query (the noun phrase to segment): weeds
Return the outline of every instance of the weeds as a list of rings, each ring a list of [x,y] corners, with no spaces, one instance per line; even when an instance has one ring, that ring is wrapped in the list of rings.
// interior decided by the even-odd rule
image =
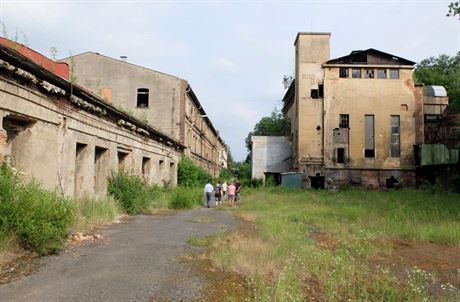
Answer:
[[[201,204],[203,199],[203,193],[201,188],[193,188],[177,187],[172,193],[172,198],[169,207],[173,209],[189,209]]]
[[[81,200],[75,201],[76,209],[76,217],[77,217],[75,225],[73,227],[78,230],[84,232],[91,230],[95,227],[113,222],[120,213],[121,211],[120,206],[112,197],[108,197],[104,199],[97,201],[87,198]]]
[[[252,189],[238,209],[239,215],[246,220],[246,224],[256,224],[252,232],[241,230],[213,243],[207,254],[214,266],[225,271],[233,271],[246,277],[247,301],[304,301],[308,299],[335,301],[430,301],[435,299],[429,291],[433,277],[426,272],[412,270],[404,281],[399,279],[386,267],[373,267],[368,261],[387,251],[377,243],[390,237],[397,237],[417,242],[423,241],[454,245],[460,244],[460,205],[458,195],[444,194],[426,195],[424,191],[371,192],[353,189],[338,193],[323,191],[290,191],[274,188]],[[451,302],[456,286],[445,283],[441,289],[446,300]]]

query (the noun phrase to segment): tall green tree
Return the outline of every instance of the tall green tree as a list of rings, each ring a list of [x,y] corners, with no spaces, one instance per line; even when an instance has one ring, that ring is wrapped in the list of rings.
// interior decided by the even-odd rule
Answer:
[[[449,103],[454,112],[460,112],[460,50],[455,56],[441,55],[436,58],[432,57],[422,60],[416,67],[414,71],[414,77],[416,82],[425,84],[426,85],[441,85],[445,87],[447,91],[449,99]]]
[[[452,17],[458,15],[460,19],[460,1],[454,1],[456,2],[451,2],[448,7],[449,9],[447,16]]]
[[[279,110],[276,107],[272,112],[270,116],[262,117],[260,121],[255,125],[253,131],[249,132],[249,133],[245,140],[246,147],[249,152],[251,151],[251,137],[254,135],[259,136],[286,136],[290,135],[290,122],[288,118]]]

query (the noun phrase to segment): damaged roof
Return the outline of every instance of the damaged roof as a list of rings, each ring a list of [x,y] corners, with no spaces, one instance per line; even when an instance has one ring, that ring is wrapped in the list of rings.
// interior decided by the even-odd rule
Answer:
[[[344,56],[327,61],[326,64],[352,64],[375,65],[408,65],[412,66],[416,64],[415,62],[387,53],[371,48],[364,50],[356,50],[352,51],[349,55]]]

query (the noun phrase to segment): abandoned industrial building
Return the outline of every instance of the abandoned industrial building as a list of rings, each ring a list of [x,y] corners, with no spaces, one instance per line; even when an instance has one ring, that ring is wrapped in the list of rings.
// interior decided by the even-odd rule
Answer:
[[[359,184],[370,187],[378,187],[385,186],[386,180],[392,176],[405,185],[412,186],[416,181],[416,149],[429,142],[430,127],[437,128],[439,120],[448,104],[447,94],[443,87],[435,86],[425,87],[415,84],[412,76],[415,63],[406,59],[374,49],[352,51],[349,55],[330,60],[330,33],[308,33],[300,32],[295,39],[295,79],[291,84],[283,99],[284,106],[283,111],[290,119],[293,164],[289,170],[302,172],[304,185],[309,185],[309,176],[320,175],[326,179],[330,185]],[[458,150],[441,148],[447,157],[446,163],[458,163]],[[266,153],[280,153],[280,146],[257,143],[254,147],[264,148]],[[273,172],[269,166],[258,167],[266,173],[279,172],[280,165],[271,162],[271,167],[278,167]],[[253,154],[258,154],[258,150],[253,150]]]
[[[223,141],[204,110],[192,88],[186,80],[177,77],[129,63],[125,56],[118,60],[92,52],[86,52],[62,60],[70,65],[71,71],[77,82],[116,107],[129,112],[139,119],[157,128],[161,131],[184,145],[184,154],[192,159],[214,177],[218,176],[223,168],[227,168],[227,152]]]
[[[112,97],[107,97],[107,89],[103,94],[105,100],[82,86],[74,83],[67,63],[53,61],[25,46],[2,38],[0,42],[0,162],[5,162],[28,176],[37,180],[49,189],[59,189],[64,195],[78,198],[88,196],[99,198],[106,195],[108,178],[112,172],[122,169],[140,176],[146,181],[153,183],[175,185],[177,181],[177,166],[181,156],[187,155],[186,150],[193,155],[207,160],[217,174],[226,165],[226,153],[222,151],[222,141],[201,107],[191,89],[184,80],[177,80],[177,92],[173,89],[167,92],[175,102],[168,108],[159,107],[146,113],[146,120],[127,113],[111,104]],[[141,108],[149,108],[146,102],[155,101],[160,105],[166,106],[167,101],[155,98],[149,99],[148,91],[140,89],[138,100]],[[154,118],[163,115],[169,117],[170,124],[162,123]],[[203,141],[198,148],[196,134],[207,139],[207,145]],[[168,89],[172,86],[158,85],[157,89]],[[193,132],[187,140],[184,131]],[[189,128],[183,126],[187,116]],[[181,97],[181,90],[188,95]],[[190,141],[190,137],[195,140],[193,146]],[[187,109],[188,115],[180,114]],[[170,128],[164,133],[166,125]],[[197,123],[198,115],[201,120]]]

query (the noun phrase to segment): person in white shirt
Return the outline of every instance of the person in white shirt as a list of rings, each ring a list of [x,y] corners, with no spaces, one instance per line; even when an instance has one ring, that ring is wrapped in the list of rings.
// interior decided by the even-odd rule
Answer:
[[[223,199],[227,197],[227,190],[228,186],[226,182],[225,180],[221,186],[222,188],[222,199]]]
[[[205,186],[204,191],[206,195],[206,204],[207,208],[210,208],[211,206],[211,199],[212,193],[214,189],[214,188],[210,182],[209,180]]]

